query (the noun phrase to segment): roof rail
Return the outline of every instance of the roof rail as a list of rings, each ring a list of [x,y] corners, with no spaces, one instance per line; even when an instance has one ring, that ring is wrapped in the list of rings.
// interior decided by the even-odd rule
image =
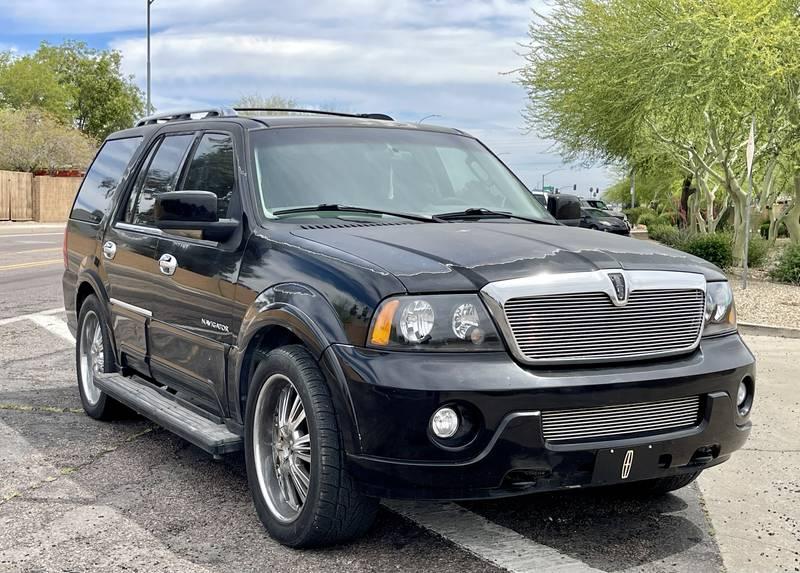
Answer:
[[[382,120],[389,121],[395,121],[392,117],[388,115],[380,113],[370,113],[354,114],[342,112],[296,108],[282,108],[260,107],[234,107],[233,112],[278,112],[290,114],[290,113],[311,114],[332,116]]]
[[[140,119],[136,122],[135,127],[141,127],[147,125],[176,121],[196,119],[203,119],[213,117],[229,117],[237,115],[236,111],[231,108],[225,107],[217,107],[215,108],[209,108],[186,110],[179,110],[155,114]]]

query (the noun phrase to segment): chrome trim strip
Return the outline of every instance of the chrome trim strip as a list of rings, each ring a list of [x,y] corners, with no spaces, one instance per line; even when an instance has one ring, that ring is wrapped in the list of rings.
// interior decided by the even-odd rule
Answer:
[[[152,317],[152,312],[149,310],[127,303],[111,297],[110,301],[112,305],[117,306],[138,314],[148,317]]]
[[[499,327],[514,356],[522,363],[530,365],[595,364],[674,356],[695,350],[699,345],[704,329],[702,325],[692,344],[682,348],[603,357],[567,357],[536,359],[529,359],[519,346],[506,315],[505,305],[510,299],[564,294],[605,293],[613,303],[616,296],[610,274],[622,274],[628,287],[628,299],[631,294],[638,291],[659,290],[699,290],[706,293],[706,279],[702,274],[676,271],[631,271],[619,269],[603,269],[592,271],[560,274],[554,273],[542,274],[489,283],[480,290],[481,296]]]

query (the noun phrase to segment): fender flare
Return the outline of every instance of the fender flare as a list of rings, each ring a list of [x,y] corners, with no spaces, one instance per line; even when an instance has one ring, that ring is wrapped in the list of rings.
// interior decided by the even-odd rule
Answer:
[[[237,423],[244,423],[249,376],[253,367],[252,357],[260,334],[269,328],[276,327],[289,332],[307,348],[319,365],[328,384],[345,447],[351,454],[361,450],[355,412],[349,391],[342,377],[337,374],[342,370],[338,365],[330,365],[330,353],[325,352],[330,345],[337,342],[347,342],[344,326],[332,306],[320,293],[305,285],[294,283],[284,283],[270,288],[262,292],[248,309],[242,322],[236,345],[230,349],[228,377],[230,381],[227,398],[229,411]]]

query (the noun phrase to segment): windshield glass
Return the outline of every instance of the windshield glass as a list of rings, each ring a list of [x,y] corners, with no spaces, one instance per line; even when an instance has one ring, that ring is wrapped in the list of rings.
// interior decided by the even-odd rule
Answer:
[[[604,210],[608,210],[609,208],[603,201],[599,200],[595,200],[591,202],[592,205],[598,209]]]
[[[427,131],[391,128],[327,127],[264,129],[251,134],[257,185],[265,216],[272,217],[274,211],[324,204],[337,204],[429,216],[439,213],[460,211],[469,208],[482,208],[549,222],[554,220],[525,187],[493,156],[480,143],[469,137]]]
[[[605,217],[609,217],[609,214],[605,212],[598,209],[592,208],[586,208],[585,207],[584,212],[594,217],[605,218]]]

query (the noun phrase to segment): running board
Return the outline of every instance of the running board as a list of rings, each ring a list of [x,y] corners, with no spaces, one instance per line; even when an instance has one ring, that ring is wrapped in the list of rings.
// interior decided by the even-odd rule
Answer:
[[[243,448],[243,438],[233,433],[223,424],[209,419],[179,403],[168,394],[160,392],[156,387],[116,373],[95,374],[95,384],[107,395],[209,453],[215,456],[239,450]]]

